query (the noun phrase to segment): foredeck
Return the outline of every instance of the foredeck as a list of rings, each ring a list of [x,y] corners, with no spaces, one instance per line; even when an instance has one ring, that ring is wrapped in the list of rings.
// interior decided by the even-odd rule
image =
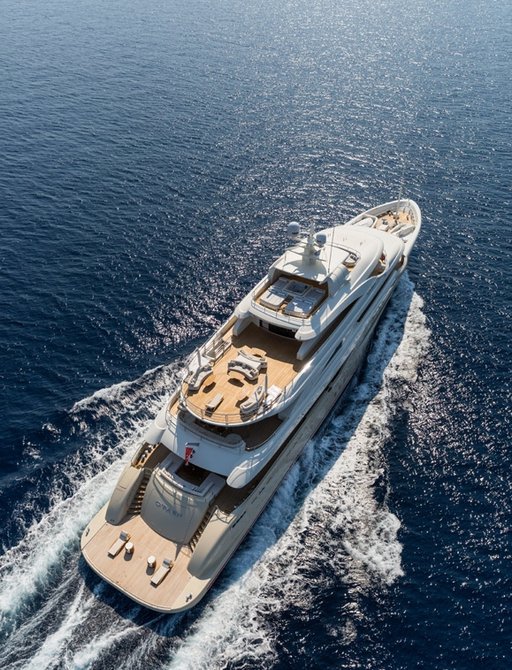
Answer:
[[[403,210],[395,211],[389,210],[377,216],[377,220],[375,224],[375,229],[392,232],[394,228],[400,224],[412,224],[413,222],[411,215]]]
[[[304,361],[297,360],[297,353],[300,343],[294,339],[278,336],[251,323],[239,336],[234,336],[231,329],[223,337],[230,345],[218,360],[213,365],[212,374],[205,379],[198,391],[192,391],[185,381],[182,386],[182,395],[189,409],[200,418],[213,423],[230,424],[254,420],[254,415],[244,415],[241,411],[240,405],[250,397],[260,385],[269,389],[273,386],[283,390],[293,381],[304,365]],[[242,350],[252,355],[263,357],[266,362],[266,369],[262,369],[254,380],[249,380],[242,374],[228,370],[228,362],[234,360]],[[222,399],[214,411],[208,412],[208,405],[221,395]]]
[[[84,556],[101,576],[140,602],[157,609],[171,609],[172,605],[187,587],[187,582],[191,577],[187,569],[192,551],[188,546],[177,545],[170,540],[164,538],[151,529],[138,514],[118,526],[113,526],[105,522],[96,534],[91,537],[91,541],[85,544],[82,549]],[[172,569],[158,586],[151,585],[151,578],[154,572],[147,567],[147,560],[150,555],[156,556],[157,570],[165,557],[173,562]],[[108,555],[109,548],[116,542],[121,531],[129,533],[134,546],[133,554],[129,555],[123,549],[114,559]]]

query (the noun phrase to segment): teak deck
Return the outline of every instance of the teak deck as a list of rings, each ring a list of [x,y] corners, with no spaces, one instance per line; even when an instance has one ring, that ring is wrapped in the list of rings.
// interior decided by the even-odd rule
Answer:
[[[399,210],[398,214],[395,212],[379,214],[377,217],[377,221],[376,228],[378,228],[380,223],[385,223],[389,225],[397,223],[413,223],[412,217],[407,213],[402,210]]]
[[[184,589],[190,576],[187,569],[191,553],[189,546],[179,545],[162,537],[145,524],[139,514],[116,526],[105,523],[83,548],[83,552],[101,575],[138,600],[157,608],[169,608]],[[151,578],[154,572],[147,569],[147,559],[152,553],[157,559],[156,570],[160,567],[164,558],[171,559],[174,564],[171,570],[157,587],[151,585]],[[114,559],[108,555],[108,550],[119,537],[121,530],[130,533],[130,539],[134,544],[134,553],[128,557],[123,549]]]
[[[183,387],[188,406],[193,410],[204,412],[207,419],[206,407],[209,401],[220,393],[223,399],[211,417],[222,421],[223,415],[240,417],[240,404],[255,391],[259,385],[264,385],[267,374],[267,388],[275,385],[283,389],[293,380],[304,365],[304,361],[299,361],[296,357],[300,342],[275,335],[251,323],[239,336],[233,336],[230,330],[224,337],[232,343],[224,354],[214,363],[212,375],[204,381],[198,392],[189,392],[186,382]],[[239,374],[232,372],[228,374],[227,363],[236,357],[242,348],[249,353],[264,356],[267,362],[267,371],[261,371],[257,379],[250,381]]]

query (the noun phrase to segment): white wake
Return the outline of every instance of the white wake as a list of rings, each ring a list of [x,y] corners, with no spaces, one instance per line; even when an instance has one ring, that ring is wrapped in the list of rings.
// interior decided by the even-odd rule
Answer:
[[[114,429],[123,435],[117,447],[118,459],[94,474],[105,455],[101,444],[105,437],[102,432],[94,433],[78,418],[79,425],[84,424],[84,437],[89,469],[78,455],[72,457],[65,475],[73,490],[71,495],[65,494],[58,481],[45,483],[45,488],[52,487],[50,509],[32,522],[25,530],[24,538],[0,557],[0,628],[11,620],[30,603],[32,597],[46,586],[53,569],[66,560],[70,549],[77,546],[80,533],[90,519],[107,500],[116,481],[124,466],[138,445],[147,425],[147,418],[127,421]],[[144,403],[147,417],[155,414],[175,385],[180,364],[175,363],[162,371],[151,388],[143,385],[144,375],[136,384],[141,387],[131,398],[129,391],[130,385],[126,382],[101,391],[75,405],[70,412],[77,414],[86,407],[93,408],[96,419],[107,412],[109,402],[119,414],[123,408],[129,412],[133,404]],[[111,416],[115,426],[116,417]]]
[[[120,664],[135,667],[151,658],[168,657],[168,668],[216,669],[242,660],[263,664],[275,658],[275,634],[268,622],[281,611],[294,606],[305,611],[321,590],[340,586],[350,591],[354,613],[340,612],[340,633],[348,640],[357,635],[357,599],[376,584],[383,589],[403,574],[398,519],[376,495],[375,486],[385,472],[382,448],[391,437],[391,418],[405,401],[430,338],[420,298],[414,293],[412,284],[405,275],[401,280],[375,340],[362,381],[351,390],[349,402],[328,423],[324,432],[311,441],[242,547],[229,564],[194,625],[180,631],[184,617],[157,616],[155,626],[146,628],[135,623],[136,616],[123,618],[84,587],[76,572],[78,538],[82,528],[108,497],[119,473],[139,442],[146,427],[146,418],[119,425],[119,455],[111,464],[91,476],[79,467],[74,474],[75,489],[71,497],[56,495],[51,508],[28,528],[23,540],[0,559],[0,616],[7,622],[21,616],[37,594],[43,592],[43,605],[14,629],[0,657],[0,662],[17,657],[32,658],[32,667],[52,668],[57,657],[62,668],[90,668],[110,653]],[[162,375],[119,385],[95,394],[72,408],[77,414],[91,409],[112,416],[123,404],[127,417],[138,404],[145,404],[146,415],[156,412],[176,381],[177,362]],[[55,568],[69,561],[61,582],[50,594],[44,594]],[[94,437],[91,458],[101,460],[101,434]],[[42,636],[36,637],[40,625],[52,616],[56,619]]]

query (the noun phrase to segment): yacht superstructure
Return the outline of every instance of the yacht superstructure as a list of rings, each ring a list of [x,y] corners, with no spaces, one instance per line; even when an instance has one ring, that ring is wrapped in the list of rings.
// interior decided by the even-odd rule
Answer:
[[[288,226],[293,245],[273,263],[265,277],[241,300],[228,320],[190,358],[179,387],[162,408],[147,433],[142,444],[122,474],[109,502],[91,521],[82,535],[82,552],[87,562],[100,576],[134,600],[156,611],[173,612],[189,608],[200,600],[252,526],[310,437],[316,432],[364,360],[367,347],[377,323],[405,267],[421,226],[421,212],[413,200],[398,200],[369,210],[342,225],[304,234],[295,222]]]

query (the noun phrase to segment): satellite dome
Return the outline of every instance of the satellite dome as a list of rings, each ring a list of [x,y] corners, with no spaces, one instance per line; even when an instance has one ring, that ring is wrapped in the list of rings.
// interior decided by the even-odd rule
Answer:
[[[288,224],[287,231],[289,236],[293,238],[297,238],[300,233],[300,227],[298,222],[291,222]]]
[[[318,246],[322,247],[326,244],[327,238],[326,234],[324,233],[317,233],[315,237],[316,242]]]

